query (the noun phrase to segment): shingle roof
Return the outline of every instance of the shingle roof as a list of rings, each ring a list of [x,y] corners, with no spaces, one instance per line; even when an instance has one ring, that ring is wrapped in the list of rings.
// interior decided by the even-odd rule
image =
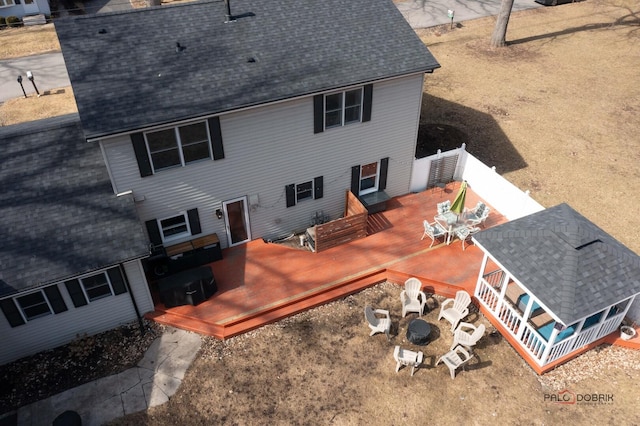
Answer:
[[[99,146],[85,142],[78,115],[74,114],[61,117],[0,128],[0,224],[0,296],[58,280],[148,254],[146,237],[137,216],[132,196],[118,197],[114,194]]]
[[[559,318],[566,326],[640,292],[640,257],[566,204],[556,206],[480,232],[475,235],[475,240]]]
[[[117,133],[152,125],[201,116],[391,77],[434,70],[440,66],[390,0],[231,0],[231,11],[237,20],[225,23],[225,4],[221,0],[196,2],[56,20],[57,32],[87,138]]]

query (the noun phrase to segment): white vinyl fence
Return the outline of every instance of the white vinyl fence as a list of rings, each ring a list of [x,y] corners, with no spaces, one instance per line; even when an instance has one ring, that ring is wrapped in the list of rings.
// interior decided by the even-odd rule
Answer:
[[[466,180],[470,188],[482,199],[498,211],[508,219],[513,220],[545,209],[544,207],[530,197],[529,193],[521,190],[498,174],[494,167],[489,167],[467,152],[464,144],[459,148],[444,152],[439,152],[431,156],[414,160],[410,188],[411,192],[420,192],[433,185],[434,174],[432,168],[437,164],[441,164],[443,158],[457,157],[457,162],[453,176],[453,180],[461,181]]]

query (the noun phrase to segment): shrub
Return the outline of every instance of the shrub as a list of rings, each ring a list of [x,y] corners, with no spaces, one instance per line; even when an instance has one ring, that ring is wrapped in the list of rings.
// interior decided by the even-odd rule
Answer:
[[[15,16],[8,16],[6,19],[6,25],[10,27],[18,27],[22,25],[22,23],[21,19]]]
[[[6,19],[2,16],[0,16],[0,29],[3,29],[6,25]]]

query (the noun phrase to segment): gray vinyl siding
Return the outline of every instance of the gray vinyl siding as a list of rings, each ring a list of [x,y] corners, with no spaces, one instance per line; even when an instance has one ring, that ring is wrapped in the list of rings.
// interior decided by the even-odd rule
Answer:
[[[144,315],[146,313],[154,310],[153,302],[140,260],[133,261],[123,264],[124,269],[130,286],[131,292],[135,299],[140,315]]]
[[[408,193],[421,103],[423,75],[414,75],[373,84],[372,121],[326,130],[315,135],[313,131],[313,97],[302,98],[232,113],[220,116],[225,156],[223,160],[202,162],[164,171],[141,179],[130,138],[126,136],[104,140],[102,144],[116,192],[132,190],[135,198],[144,197],[144,201],[136,203],[142,221],[174,215],[198,207],[203,234],[217,232],[223,247],[227,246],[224,221],[215,218],[215,212],[225,200],[257,194],[259,198],[259,206],[249,212],[253,238],[275,238],[307,227],[314,212],[321,210],[333,219],[343,214],[345,193],[350,187],[351,166],[375,162],[385,157],[390,157],[386,192],[392,197]],[[316,200],[306,200],[286,209],[285,185],[303,183],[319,176],[324,177],[324,198]]]
[[[49,315],[29,321],[25,324],[11,328],[5,316],[0,313],[0,336],[2,336],[2,345],[0,345],[0,365],[13,361],[17,359],[66,344],[75,339],[79,335],[92,335],[108,330],[137,319],[129,292],[97,300],[79,308],[75,307],[63,283],[59,283],[58,287],[68,310],[64,312]],[[141,314],[152,309],[151,298],[145,281],[141,274],[138,260],[125,265],[125,270],[134,295],[138,301]]]

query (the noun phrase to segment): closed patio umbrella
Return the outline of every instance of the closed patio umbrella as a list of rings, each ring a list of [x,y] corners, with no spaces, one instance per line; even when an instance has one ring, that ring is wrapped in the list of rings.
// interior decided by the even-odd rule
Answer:
[[[450,210],[458,215],[460,215],[464,211],[466,194],[467,186],[467,182],[463,181],[457,194],[451,206]]]

